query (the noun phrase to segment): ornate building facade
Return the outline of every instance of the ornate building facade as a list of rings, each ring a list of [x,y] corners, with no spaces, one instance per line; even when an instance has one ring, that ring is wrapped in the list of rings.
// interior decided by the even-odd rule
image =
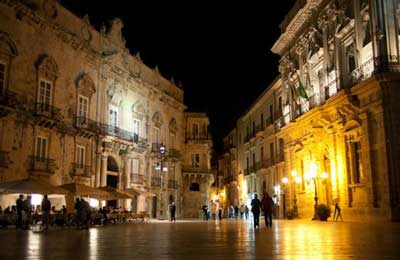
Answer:
[[[338,201],[342,208],[342,215],[347,219],[366,221],[393,221],[400,220],[399,123],[399,101],[400,92],[398,88],[400,72],[399,48],[400,0],[379,1],[353,0],[332,1],[316,0],[298,0],[281,25],[282,34],[271,49],[281,57],[279,67],[280,75],[237,122],[238,152],[238,175],[240,190],[239,199],[248,201],[254,193],[261,195],[264,190],[273,194],[282,217],[288,209],[296,209],[300,217],[312,218],[315,204],[323,203],[331,206]]]
[[[185,143],[183,151],[182,190],[182,213],[183,217],[192,218],[197,218],[201,217],[202,213],[201,209],[204,204],[210,207],[210,190],[214,180],[214,175],[211,169],[212,141],[208,128],[209,124],[209,120],[206,114],[201,113],[185,112]]]
[[[87,17],[78,18],[60,5],[57,1],[7,1],[0,1],[0,181],[31,177],[43,179],[55,185],[76,182],[96,187],[109,186],[135,191],[140,194],[124,205],[129,209],[148,212],[154,217],[167,210],[168,203],[172,200],[177,202],[178,216],[180,212],[181,156],[185,136],[183,91],[181,87],[161,76],[157,68],[152,69],[143,64],[139,55],[132,55],[126,47],[121,30],[124,24],[116,17],[109,26],[96,31]],[[163,145],[167,152],[161,156],[158,149]]]

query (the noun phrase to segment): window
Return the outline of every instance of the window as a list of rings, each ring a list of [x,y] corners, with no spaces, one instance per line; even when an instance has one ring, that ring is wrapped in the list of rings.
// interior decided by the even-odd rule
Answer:
[[[6,65],[4,63],[0,62],[0,94],[4,94],[3,93],[5,89],[6,79]]]
[[[132,159],[131,162],[131,175],[139,175],[139,160],[137,159]]]
[[[200,191],[200,185],[197,183],[192,183],[190,186],[190,191]]]
[[[85,163],[85,147],[83,146],[77,145],[76,154],[76,164],[77,164],[79,168],[83,168],[83,166]]]
[[[256,132],[255,121],[253,121],[252,124],[252,136],[254,137]]]
[[[88,105],[89,103],[88,98],[80,95],[78,97],[78,111],[77,115],[81,124],[86,124],[87,119],[88,115]]]
[[[199,136],[199,125],[197,124],[192,124],[192,134],[194,139],[197,139]]]
[[[270,120],[272,120],[273,116],[273,106],[271,105],[269,106],[269,110],[270,114],[269,112],[270,116]]]
[[[255,153],[252,154],[252,159],[253,171],[255,171],[254,166],[255,168],[256,162]]]
[[[273,162],[274,162],[274,156],[275,158],[274,153],[274,143],[270,143],[270,157]]]
[[[170,143],[170,149],[175,149],[175,143],[176,135],[172,133],[170,133],[170,140],[169,145]]]
[[[153,142],[157,144],[159,143],[159,128],[157,127],[153,127]]]
[[[37,103],[40,104],[38,108],[42,111],[49,111],[50,109],[51,101],[52,87],[52,83],[48,81],[44,80],[40,80],[39,86],[39,90],[38,94]]]
[[[198,154],[192,154],[192,167],[194,167],[198,168],[200,165],[200,155]]]
[[[140,121],[136,119],[134,119],[133,122],[133,128],[134,142],[136,142],[137,144],[139,137]]]
[[[361,164],[360,160],[361,156],[361,146],[359,141],[355,142],[352,142],[352,147],[354,161],[353,159],[353,183],[360,183],[361,171]]]
[[[36,140],[36,145],[35,160],[38,161],[43,161],[47,158],[48,146],[48,139],[44,137],[37,137]]]
[[[118,108],[115,106],[111,105],[109,111],[109,125],[114,127],[118,127]]]
[[[250,167],[249,162],[249,157],[246,157],[246,167],[247,165],[246,172],[247,170],[246,174],[249,174],[250,169],[248,168]]]

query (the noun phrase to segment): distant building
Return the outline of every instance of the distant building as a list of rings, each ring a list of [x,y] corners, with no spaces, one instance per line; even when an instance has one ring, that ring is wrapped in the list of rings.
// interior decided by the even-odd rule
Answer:
[[[185,112],[185,143],[183,151],[182,189],[182,216],[189,218],[199,218],[202,213],[201,209],[204,204],[210,208],[211,197],[210,199],[210,188],[214,181],[214,175],[211,168],[212,144],[212,139],[208,129],[209,123],[208,117],[203,113],[199,113]]]
[[[315,196],[318,204],[323,203],[333,208],[335,202],[340,201],[343,217],[348,220],[373,221],[400,220],[400,130],[400,91],[398,87],[400,71],[399,46],[400,2],[396,0],[349,1],[298,0],[281,25],[282,33],[271,50],[281,56],[279,67],[280,75],[237,121],[237,166],[240,200],[249,202],[255,194],[261,195],[265,190],[271,194],[279,207],[279,216],[283,217],[289,210],[297,209],[300,217],[311,218],[314,214]],[[225,165],[226,170],[232,166],[228,160]],[[237,200],[236,196],[227,200]]]

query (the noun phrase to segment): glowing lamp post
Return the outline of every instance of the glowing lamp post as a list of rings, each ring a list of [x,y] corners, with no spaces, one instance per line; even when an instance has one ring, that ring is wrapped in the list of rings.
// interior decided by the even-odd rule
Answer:
[[[160,170],[161,171],[160,194],[160,210],[159,219],[162,220],[164,219],[163,212],[164,203],[163,202],[163,173],[168,171],[167,167],[164,165],[165,159],[166,148],[162,143],[159,148],[160,157],[161,165],[156,167],[156,170]]]
[[[293,189],[293,209],[296,216],[298,215],[297,203],[296,190],[296,185],[301,183],[302,182],[302,178],[299,176],[297,176],[297,171],[292,169],[291,174],[292,179],[291,184],[293,184],[294,188]],[[285,177],[281,179],[284,186],[289,183],[289,178]]]
[[[312,180],[314,184],[314,202],[315,200],[314,209],[314,215],[312,219],[313,220],[317,220],[318,218],[317,212],[318,202],[317,180],[318,176],[317,171],[317,165],[314,163],[313,162],[310,166],[310,173],[307,174],[306,178],[310,181]],[[328,174],[325,172],[324,172],[318,177],[322,179],[326,179],[328,178]]]

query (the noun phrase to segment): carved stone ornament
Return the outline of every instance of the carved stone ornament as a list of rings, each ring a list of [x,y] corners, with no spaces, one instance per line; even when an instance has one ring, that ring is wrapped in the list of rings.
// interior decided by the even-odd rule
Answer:
[[[8,56],[15,56],[18,54],[16,46],[11,39],[8,34],[2,31],[0,31],[0,54],[4,54]]]
[[[110,85],[107,91],[107,94],[109,98],[110,103],[111,103],[118,106],[120,105],[123,99],[124,95],[124,91],[122,87],[118,82],[114,81],[110,84]]]
[[[55,61],[52,57],[47,55],[44,55],[40,57],[36,63],[36,67],[38,71],[39,75],[43,76],[48,79],[50,80],[54,80],[58,77],[59,73],[58,67],[56,62]]]
[[[160,113],[161,112],[155,112],[152,118],[152,120],[154,124],[156,127],[160,127],[163,123],[162,117]]]
[[[52,19],[56,18],[58,14],[56,2],[55,0],[43,0],[42,7],[43,12],[47,18],[51,18]]]
[[[171,120],[169,124],[169,128],[170,132],[175,133],[176,133],[177,129],[177,124],[175,118],[171,119]]]
[[[122,31],[121,31],[124,26],[122,21],[118,18],[116,18],[111,22],[111,26],[107,33],[107,35],[112,41],[118,45],[118,46],[123,47],[125,46],[125,40],[124,40],[122,35]]]
[[[143,118],[146,112],[145,108],[142,102],[138,101],[132,105],[132,112],[135,116],[136,117],[140,119],[141,118]]]
[[[77,78],[76,85],[79,93],[80,93],[89,98],[96,92],[96,88],[91,78],[87,73],[83,73]]]

